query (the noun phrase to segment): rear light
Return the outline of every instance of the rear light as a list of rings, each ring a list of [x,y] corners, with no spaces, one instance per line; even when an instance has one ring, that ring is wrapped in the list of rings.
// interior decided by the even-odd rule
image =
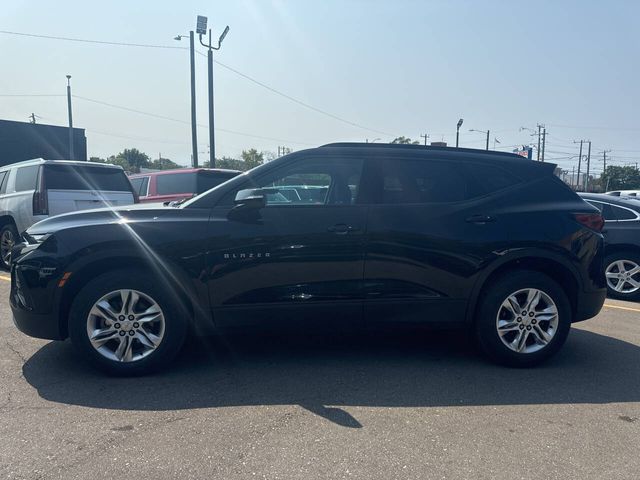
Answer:
[[[603,216],[599,213],[577,213],[573,215],[577,221],[581,224],[589,228],[598,232],[602,231],[604,224],[604,220]]]
[[[45,183],[44,174],[44,170],[45,169],[41,168],[39,174],[37,187],[33,195],[33,215],[48,215],[48,197]]]

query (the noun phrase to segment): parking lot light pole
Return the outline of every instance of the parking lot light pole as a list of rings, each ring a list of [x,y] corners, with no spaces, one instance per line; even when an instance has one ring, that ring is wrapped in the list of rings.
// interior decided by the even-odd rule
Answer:
[[[229,31],[229,26],[226,26],[219,38],[217,47],[213,46],[211,35],[211,29],[208,30],[209,41],[206,45],[202,40],[203,35],[207,34],[207,17],[202,16],[198,16],[196,32],[199,36],[200,44],[208,49],[208,83],[209,105],[209,140],[210,168],[215,168],[215,145],[214,122],[214,103],[213,80],[213,50],[219,50],[224,39]]]
[[[460,147],[459,146],[459,131],[463,123],[463,119],[461,118],[460,118],[457,124],[456,135],[456,148]]]
[[[490,131],[490,130],[485,131],[481,130],[471,129],[468,131],[473,132],[483,133],[486,134],[486,150],[489,150]]]
[[[72,111],[71,88],[70,83],[71,75],[66,75],[67,81],[67,95],[68,111],[69,133],[69,160],[75,160],[74,147],[73,121],[72,116]]]
[[[194,31],[189,31],[190,47],[190,79],[191,87],[190,91],[191,95],[191,122],[192,144],[192,166],[197,169],[198,165],[198,155],[197,134],[196,111],[196,100],[195,77],[195,48]],[[178,35],[173,39],[179,41],[187,35]]]

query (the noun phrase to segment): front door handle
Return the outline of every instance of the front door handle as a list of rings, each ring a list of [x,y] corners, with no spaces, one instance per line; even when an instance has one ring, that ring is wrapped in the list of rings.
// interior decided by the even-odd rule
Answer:
[[[470,223],[483,224],[493,222],[495,221],[495,217],[490,216],[486,215],[476,214],[478,215],[473,215],[467,218],[466,222]]]
[[[341,235],[343,235],[356,230],[355,228],[346,224],[337,224],[327,228],[327,231],[333,233]]]

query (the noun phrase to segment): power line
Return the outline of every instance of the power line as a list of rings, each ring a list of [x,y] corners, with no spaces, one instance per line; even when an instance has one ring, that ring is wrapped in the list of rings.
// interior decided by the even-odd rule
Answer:
[[[186,50],[186,47],[163,45],[144,44],[108,41],[103,41],[84,39],[77,38],[46,35],[25,33],[0,30],[0,34],[5,34],[19,36],[39,38],[54,40],[58,40],[84,43],[110,45],[113,46],[122,46],[133,47],[148,48],[163,49]]]
[[[189,121],[182,120],[162,115],[144,111],[131,108],[81,96],[73,95],[73,98],[105,106],[130,112],[155,118],[183,124],[191,125]],[[265,140],[291,143],[300,145],[313,146],[314,144],[307,143],[278,138],[256,135],[220,128],[216,128],[216,130],[226,133]],[[205,125],[200,124],[196,125],[201,128],[209,128]]]
[[[252,77],[214,59],[216,64],[269,91],[304,107],[333,119],[358,128],[393,137],[398,135],[368,127],[341,117],[309,104],[295,98],[257,80]],[[66,41],[117,46],[135,47],[180,50],[189,50],[185,47],[162,45],[144,44],[104,41],[46,35],[32,34],[0,30],[0,34],[4,34]],[[204,53],[197,51],[198,54],[206,57]]]

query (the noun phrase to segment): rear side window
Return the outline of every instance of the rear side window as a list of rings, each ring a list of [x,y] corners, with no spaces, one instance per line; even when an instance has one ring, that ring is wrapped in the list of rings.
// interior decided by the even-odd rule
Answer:
[[[186,193],[196,193],[196,176],[195,172],[191,172],[187,173],[163,174],[156,176],[156,189],[158,195],[166,195]]]
[[[587,203],[591,204],[591,205],[596,207],[601,213],[605,221],[613,221],[617,220],[617,219],[610,204],[587,200]]]
[[[638,218],[636,214],[632,211],[622,208],[615,206],[611,206],[612,209],[616,219],[619,220],[634,220]]]
[[[478,184],[478,190],[485,194],[496,192],[508,188],[521,182],[520,178],[499,167],[491,165],[469,163],[462,166],[468,174],[468,177]]]
[[[36,188],[38,173],[39,169],[39,165],[18,168],[16,173],[15,188],[16,192],[35,190]]]
[[[45,166],[45,184],[47,189],[54,190],[71,190],[112,191],[131,192],[131,186],[123,170],[118,169],[92,166],[68,165],[52,165],[50,164]]]
[[[140,177],[131,179],[129,179],[132,185],[135,192],[140,196],[146,196],[148,189],[149,177]]]
[[[219,185],[236,176],[238,174],[234,172],[212,172],[202,171],[198,172],[197,179],[197,190],[195,193],[201,194]]]
[[[4,194],[6,191],[6,185],[8,177],[8,171],[2,171],[4,172],[0,172],[0,194]]]

